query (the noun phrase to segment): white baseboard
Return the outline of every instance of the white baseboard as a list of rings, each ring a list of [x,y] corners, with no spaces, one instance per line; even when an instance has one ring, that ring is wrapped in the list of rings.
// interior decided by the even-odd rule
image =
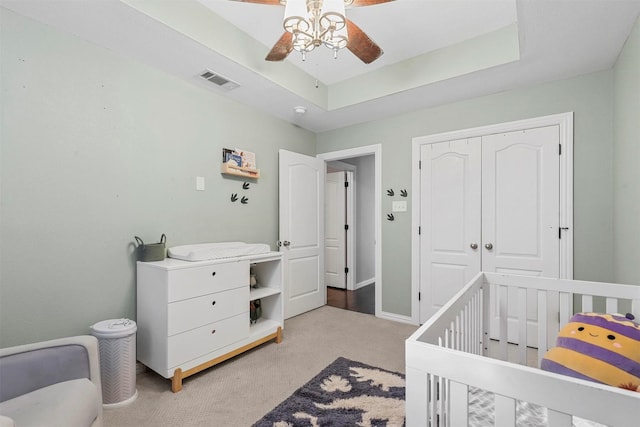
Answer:
[[[399,315],[394,313],[384,312],[380,312],[380,313],[377,317],[388,320],[415,325],[416,324],[410,316]]]
[[[375,283],[375,278],[373,278],[363,281],[360,282],[354,285],[354,290],[356,290],[368,285]]]

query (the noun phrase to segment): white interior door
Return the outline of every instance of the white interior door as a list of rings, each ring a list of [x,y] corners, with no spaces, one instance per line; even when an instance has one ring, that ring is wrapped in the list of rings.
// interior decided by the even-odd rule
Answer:
[[[319,307],[326,304],[326,287],[323,280],[324,264],[324,188],[325,176],[324,161],[316,158],[284,150],[279,150],[279,249],[283,253],[284,317],[288,318]]]
[[[421,237],[420,241],[421,265],[421,288],[420,309],[421,323],[425,322],[474,276],[480,271],[481,221],[480,215],[481,193],[480,173],[481,169],[481,150],[480,137],[462,140],[423,145],[421,149]]]
[[[559,126],[549,126],[521,131],[490,135],[482,138],[482,270],[492,272],[560,278],[560,243],[559,239],[560,201]],[[526,302],[530,330],[527,336],[528,345],[537,346],[537,336],[534,328],[537,321],[537,300],[535,291],[530,290]],[[518,296],[515,291],[508,296],[510,310],[518,310]],[[494,298],[492,308],[492,330],[496,331],[498,307]],[[510,342],[517,342],[517,328],[515,322],[508,330]]]
[[[344,171],[330,172],[326,173],[325,202],[325,270],[324,275],[325,281],[325,285],[342,289],[346,289],[346,228],[346,198],[345,175]]]

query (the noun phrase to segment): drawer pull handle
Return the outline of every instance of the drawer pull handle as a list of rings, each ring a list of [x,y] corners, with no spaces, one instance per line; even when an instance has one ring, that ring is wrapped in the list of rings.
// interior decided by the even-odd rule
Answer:
[[[214,301],[211,302],[213,303],[211,303],[213,307],[216,303],[215,299]]]
[[[216,331],[214,328],[211,332],[211,334],[215,334],[216,332]]]
[[[213,273],[212,271],[212,276],[215,276],[216,274],[215,270]]]

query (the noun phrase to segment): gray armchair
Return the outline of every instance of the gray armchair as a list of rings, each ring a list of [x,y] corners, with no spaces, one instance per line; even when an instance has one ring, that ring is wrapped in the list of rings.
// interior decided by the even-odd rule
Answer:
[[[98,343],[94,336],[78,336],[0,349],[0,427],[9,426],[30,426],[101,427],[103,422],[102,409],[102,395]]]

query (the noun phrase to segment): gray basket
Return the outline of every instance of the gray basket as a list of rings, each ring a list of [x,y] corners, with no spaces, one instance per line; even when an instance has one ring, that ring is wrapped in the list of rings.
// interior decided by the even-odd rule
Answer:
[[[145,262],[160,261],[165,259],[166,255],[166,237],[163,233],[159,243],[145,244],[138,236],[134,236],[138,244],[137,250],[138,254],[138,260]]]

